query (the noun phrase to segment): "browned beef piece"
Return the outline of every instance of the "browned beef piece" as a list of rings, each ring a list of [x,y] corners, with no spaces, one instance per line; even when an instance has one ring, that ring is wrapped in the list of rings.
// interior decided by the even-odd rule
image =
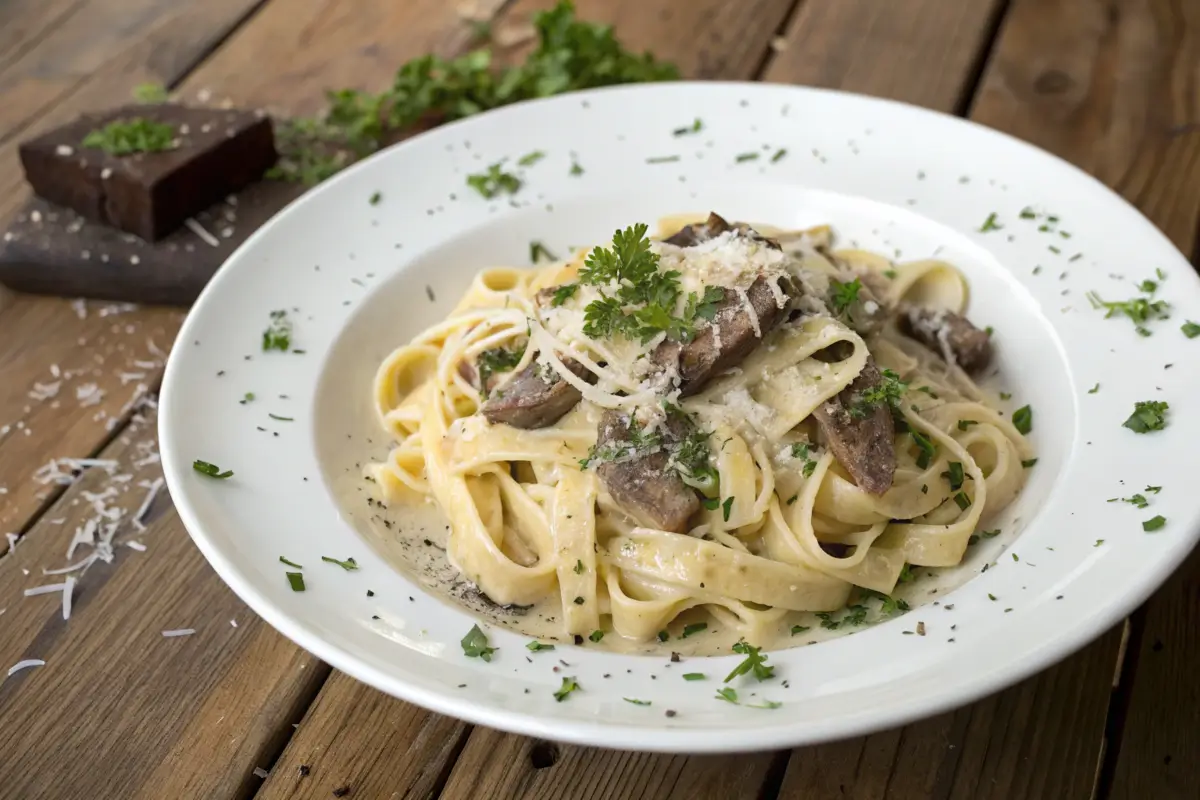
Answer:
[[[765,243],[774,249],[781,249],[776,241],[763,236],[744,223],[730,223],[714,212],[711,212],[705,223],[686,226],[663,241],[667,243],[681,247],[691,247],[716,237],[731,230],[736,230],[742,235]]]
[[[665,450],[631,457],[620,453],[622,445],[630,443],[630,417],[622,411],[610,410],[602,417],[598,430],[598,448],[602,451],[609,450],[617,453],[615,461],[607,461],[598,465],[597,472],[615,501],[634,517],[659,529],[680,533],[686,532],[688,520],[700,509],[700,502],[694,490],[686,485],[676,470],[668,466],[669,455]],[[683,423],[668,421],[668,434],[682,438],[685,432],[679,429]]]
[[[651,356],[653,361],[661,366],[677,365],[681,381],[682,396],[698,393],[711,378],[739,364],[762,340],[756,333],[750,315],[737,292],[723,288],[724,297],[719,303],[711,324],[702,327],[693,340],[685,344],[671,340],[665,341],[654,350]],[[777,280],[786,298],[794,290],[785,279],[760,277],[746,289],[747,297],[758,319],[759,330],[764,337],[785,318],[786,309],[778,306],[776,294],[769,285],[770,280]],[[718,337],[713,328],[720,332]]]
[[[72,209],[88,219],[132,233],[147,241],[157,241],[218,200],[261,178],[277,159],[271,122],[263,113],[246,110],[194,108],[165,103],[157,105],[129,106],[83,117],[21,144],[18,149],[28,182],[40,197]],[[137,120],[169,126],[174,137],[170,149],[117,155],[97,147],[82,145],[89,134],[113,123],[131,123]]]
[[[482,408],[482,412],[491,424],[504,424],[523,429],[535,429],[552,425],[574,408],[581,398],[580,390],[534,362],[519,373],[503,388],[493,392]],[[581,364],[569,358],[562,358],[564,365],[581,378],[588,379],[592,376]],[[542,379],[545,374],[550,380]]]
[[[862,336],[870,336],[882,327],[889,313],[888,309],[880,299],[886,291],[886,287],[880,287],[877,279],[871,274],[856,276],[860,281],[860,287],[854,300],[838,313],[838,318],[843,321],[856,332]],[[833,289],[831,285],[830,296],[825,299],[828,306],[833,307]],[[849,282],[853,282],[853,276]]]
[[[885,402],[867,406],[861,402],[860,393],[879,384],[883,378],[873,359],[869,358],[861,373],[849,386],[836,396],[824,402],[813,413],[825,443],[860,488],[871,494],[883,494],[891,487],[896,464],[894,445],[895,428],[890,408]]]
[[[912,306],[903,307],[899,316],[901,330],[938,354],[949,363],[956,364],[968,373],[975,374],[986,368],[992,359],[992,346],[990,336],[961,315],[946,311],[938,311]]]

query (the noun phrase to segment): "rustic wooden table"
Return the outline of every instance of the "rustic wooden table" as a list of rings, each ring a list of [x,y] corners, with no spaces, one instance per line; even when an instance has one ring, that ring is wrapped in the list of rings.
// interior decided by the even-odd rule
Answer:
[[[108,505],[136,510],[159,477],[153,400],[182,312],[17,295],[0,290],[0,534],[0,594],[0,668],[34,657],[47,663],[0,682],[0,795],[4,798],[558,797],[717,798],[1200,798],[1200,559],[1195,557],[1131,619],[1054,668],[970,707],[884,733],[820,747],[729,757],[664,756],[560,746],[465,725],[389,698],[322,664],[262,623],[223,585],[192,545],[164,491],[148,510],[140,543],[89,569],[75,588],[73,615],[64,623],[58,595],[23,597],[23,589],[48,582],[41,569],[63,566],[75,531]],[[1196,252],[1200,203],[1200,1],[1184,0],[578,0],[580,17],[614,23],[626,44],[676,62],[687,77],[758,80],[828,86],[901,100],[960,115],[1026,139],[1084,167],[1137,205],[1186,253]],[[136,83],[159,81],[188,99],[200,94],[302,114],[319,110],[326,87],[386,85],[398,63],[427,51],[453,56],[471,45],[471,29],[446,0],[9,0],[0,4],[0,217],[8,217],[26,196],[16,154],[17,141],[88,110],[123,103]],[[478,0],[470,5],[499,31],[515,30],[548,1]],[[116,461],[60,485],[43,466],[66,457]],[[162,630],[195,628],[187,638],[164,638]]]

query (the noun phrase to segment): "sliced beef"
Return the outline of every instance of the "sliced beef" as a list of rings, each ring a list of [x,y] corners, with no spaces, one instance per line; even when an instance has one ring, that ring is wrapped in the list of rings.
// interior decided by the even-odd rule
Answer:
[[[820,405],[813,413],[825,443],[860,488],[871,494],[881,495],[891,487],[896,465],[894,446],[895,429],[891,411],[886,402],[866,406],[861,399],[861,393],[880,384],[882,376],[873,359],[869,358],[860,375],[842,392]]]
[[[641,455],[631,450],[630,415],[611,409],[602,417],[598,430],[597,449],[616,459],[606,461],[597,467],[597,473],[616,502],[633,516],[663,530],[681,533],[686,532],[688,520],[700,509],[700,502],[694,490],[687,486],[676,470],[668,466],[669,455],[666,449]],[[681,428],[687,424],[669,418],[667,426],[668,438],[681,438],[687,433]]]
[[[746,290],[746,296],[757,320],[757,328],[739,293],[730,289],[722,289],[724,296],[719,303],[711,324],[703,326],[690,342],[663,341],[650,355],[654,362],[664,368],[675,366],[681,379],[681,394],[687,396],[699,392],[711,378],[739,364],[786,315],[786,302],[782,309],[778,301],[781,293],[786,301],[795,290],[786,279],[759,277]],[[779,294],[770,285],[771,280],[776,282]]]
[[[905,333],[940,355],[948,363],[957,365],[968,373],[975,374],[986,368],[992,359],[992,346],[990,337],[987,332],[979,329],[963,316],[947,311],[939,311],[913,306],[905,306],[899,315],[900,328]]]
[[[855,278],[859,279],[860,286],[854,299],[839,311],[838,317],[857,333],[864,337],[872,335],[880,329],[886,321],[889,311],[880,298],[884,295],[884,290],[873,275],[856,275],[841,283],[852,283]],[[826,299],[826,303],[831,309],[835,308],[836,289],[831,285],[829,295]]]
[[[664,240],[666,243],[681,247],[691,247],[717,237],[724,233],[731,231],[736,231],[741,235],[764,243],[776,250],[780,249],[779,244],[774,240],[762,235],[744,223],[730,223],[714,212],[711,212],[705,223],[686,226],[671,236]]]
[[[535,429],[552,425],[571,410],[581,400],[581,392],[554,372],[534,362],[519,373],[502,389],[492,392],[481,411],[491,424],[504,424],[523,429]],[[592,376],[582,365],[570,358],[562,358],[564,365],[580,378],[587,379]]]

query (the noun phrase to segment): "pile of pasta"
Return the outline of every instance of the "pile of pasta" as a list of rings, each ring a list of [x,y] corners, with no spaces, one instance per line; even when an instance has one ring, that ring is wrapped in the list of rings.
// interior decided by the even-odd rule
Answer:
[[[905,336],[890,322],[867,340],[830,315],[810,314],[771,333],[740,366],[679,404],[708,432],[722,500],[698,512],[686,534],[646,528],[616,505],[593,470],[582,466],[596,440],[597,422],[606,408],[631,408],[647,399],[605,367],[622,360],[611,344],[548,329],[539,317],[536,292],[576,279],[587,250],[561,262],[531,269],[493,268],[481,271],[450,315],[393,352],[379,368],[373,389],[379,421],[396,443],[386,460],[368,468],[388,504],[435,502],[450,523],[447,558],[497,604],[533,604],[559,598],[563,635],[584,634],[606,626],[629,639],[649,640],[681,613],[698,606],[751,642],[769,639],[794,611],[833,611],[845,606],[856,586],[890,595],[905,565],[948,567],[958,564],[981,521],[1009,505],[1024,484],[1022,461],[1033,455],[1025,439],[965,373]],[[897,467],[891,488],[877,497],[858,488],[828,451],[817,447],[811,412],[854,380],[869,356],[909,384],[898,410]],[[518,372],[542,352],[548,368],[567,353],[601,377],[572,411],[550,427],[528,431],[489,422],[479,413],[481,394],[459,367],[489,349],[525,345]],[[790,232],[758,229],[776,238],[810,282],[851,271],[882,275],[891,308],[903,301],[962,313],[969,299],[966,278],[951,264],[931,259],[898,264],[866,250],[831,250],[829,228]],[[848,358],[829,364],[812,356],[840,341],[853,350]],[[685,219],[665,219],[659,229],[676,231]],[[947,478],[961,467],[960,489]]]

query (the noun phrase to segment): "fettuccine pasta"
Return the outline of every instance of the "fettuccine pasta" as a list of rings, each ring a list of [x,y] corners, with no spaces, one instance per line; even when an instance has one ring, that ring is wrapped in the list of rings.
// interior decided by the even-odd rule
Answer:
[[[654,242],[639,227],[617,232],[611,245],[581,250],[565,260],[528,269],[501,267],[481,270],[450,315],[393,352],[378,369],[373,391],[379,422],[396,443],[386,460],[367,469],[388,505],[434,503],[449,521],[447,559],[494,604],[550,607],[560,636],[589,636],[600,630],[641,642],[652,641],[680,618],[723,628],[752,643],[770,640],[802,612],[833,612],[863,593],[891,594],[907,566],[948,567],[958,564],[980,523],[1007,506],[1021,489],[1032,450],[1013,420],[996,410],[969,374],[986,367],[991,343],[963,317],[970,293],[962,273],[938,259],[896,263],[871,252],[833,249],[829,228],[788,232],[730,224],[713,214],[707,221],[684,217],[665,219]]]

